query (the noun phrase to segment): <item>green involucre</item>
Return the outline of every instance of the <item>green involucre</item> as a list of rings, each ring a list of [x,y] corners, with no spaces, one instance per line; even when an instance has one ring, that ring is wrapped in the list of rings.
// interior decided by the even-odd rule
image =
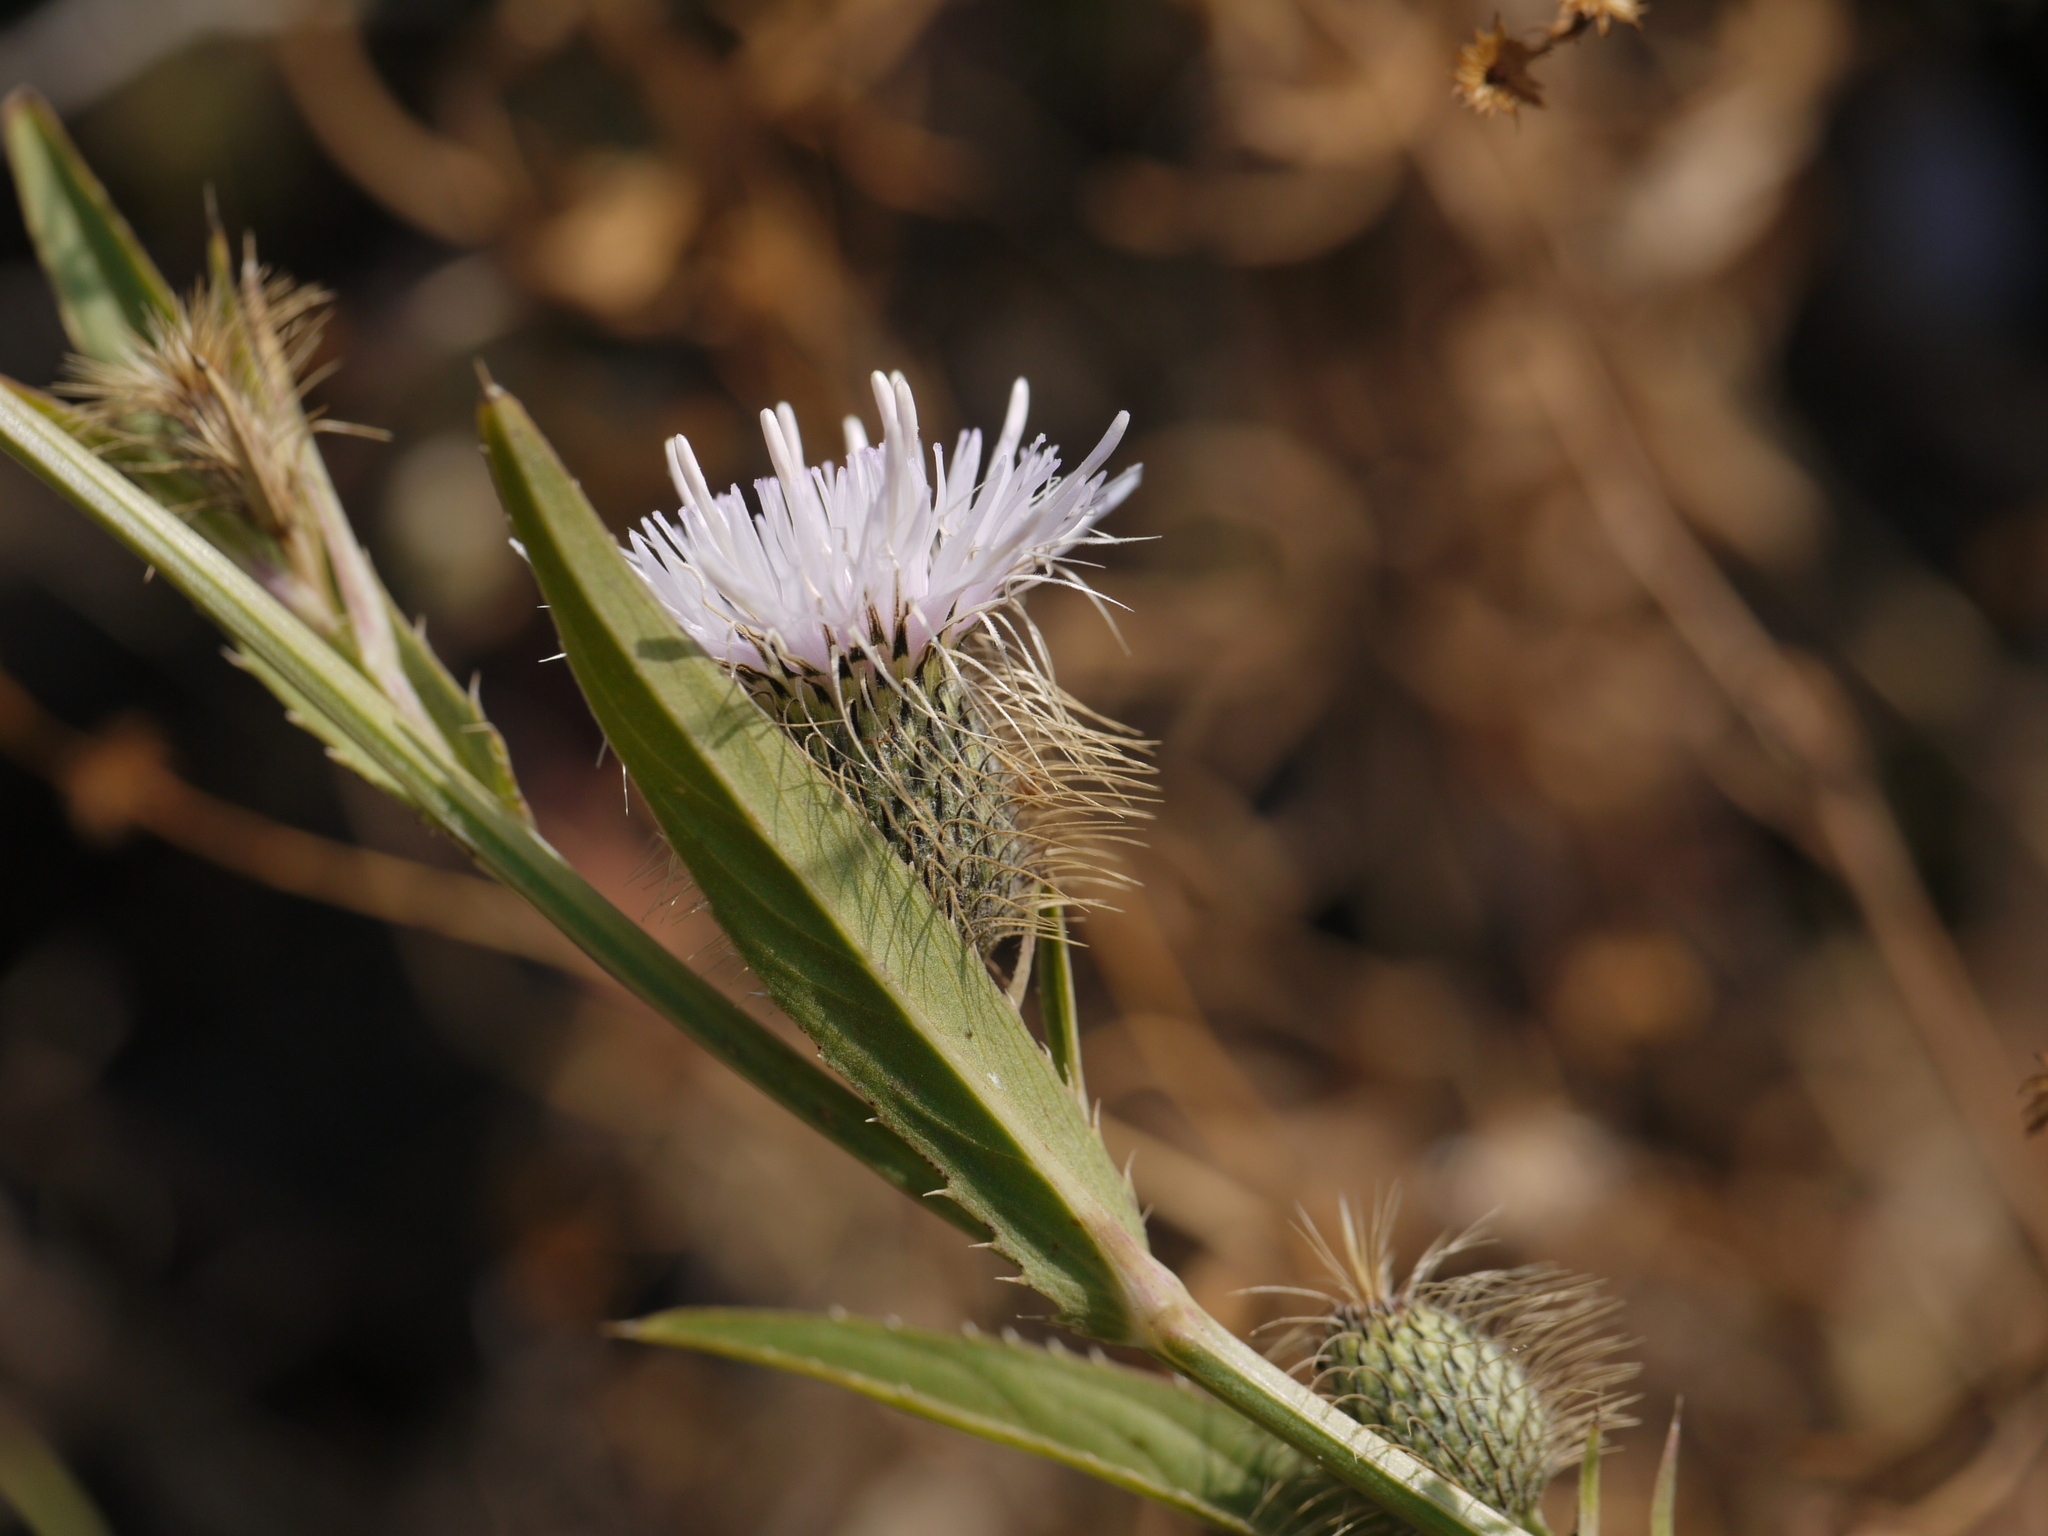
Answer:
[[[753,694],[834,781],[923,883],[941,912],[984,954],[1004,936],[1036,922],[1034,843],[1020,826],[1017,776],[964,683],[935,647],[915,670],[900,678],[861,663],[834,688],[806,679],[750,678]]]
[[[1554,1417],[1530,1378],[1506,1348],[1452,1312],[1419,1300],[1372,1308],[1339,1307],[1321,1351],[1320,1388],[1339,1408],[1408,1450],[1492,1506],[1528,1525],[1553,1471]]]

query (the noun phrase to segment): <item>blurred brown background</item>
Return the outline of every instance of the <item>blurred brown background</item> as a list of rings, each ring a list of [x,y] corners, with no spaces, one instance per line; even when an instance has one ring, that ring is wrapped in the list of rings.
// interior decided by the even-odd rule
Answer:
[[[53,0],[6,8],[0,79],[43,89],[175,281],[199,266],[205,187],[277,264],[340,295],[326,408],[393,441],[328,440],[337,477],[386,574],[504,727],[546,831],[582,868],[691,952],[709,941],[598,747],[469,444],[476,356],[524,398],[611,518],[668,506],[660,440],[687,431],[716,483],[767,472],[752,413],[788,398],[823,443],[876,365],[907,370],[934,436],[997,419],[1011,377],[1031,377],[1037,425],[1079,454],[1123,406],[1146,474],[1103,573],[1128,649],[1081,603],[1037,602],[1068,687],[1159,740],[1162,799],[1133,898],[1087,928],[1088,1069],[1168,1255],[1234,1324],[1264,1315],[1240,1287],[1309,1277],[1290,1218],[1402,1181],[1404,1249],[1496,1209],[1500,1262],[1550,1259],[1610,1277],[1645,1362],[1643,1417],[1609,1467],[1610,1528],[1641,1532],[1656,1435],[1676,1393],[1688,1402],[1681,1532],[2048,1534],[2048,1145],[2024,1139],[2019,1086],[2048,1028],[2048,19],[2031,3],[1679,0],[1544,63],[1549,109],[1481,123],[1450,101],[1452,53],[1494,10],[1451,0],[393,0],[360,14],[272,0]],[[0,834],[0,1384],[82,1475],[122,1536],[322,1532],[1014,1536],[1181,1529],[1120,1493],[806,1383],[601,1342],[598,1321],[684,1301],[813,1306],[1038,1331],[991,1266],[649,1020],[543,965],[287,892],[453,922],[423,866],[456,861],[287,726],[188,609],[12,469],[0,482]],[[52,308],[13,216],[0,221],[0,371],[47,382],[63,356]],[[404,856],[408,865],[352,863],[290,827]],[[1549,21],[1538,0],[1504,0],[1510,28]]]

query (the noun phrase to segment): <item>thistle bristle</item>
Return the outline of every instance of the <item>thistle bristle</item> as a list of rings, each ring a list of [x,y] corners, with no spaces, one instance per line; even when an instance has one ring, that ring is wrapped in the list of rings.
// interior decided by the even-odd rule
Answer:
[[[1035,648],[1027,648],[1022,614],[1007,614],[958,646],[932,646],[920,658],[863,655],[826,677],[797,667],[741,673],[759,702],[790,732],[920,878],[942,912],[985,957],[1008,937],[1045,932],[1049,907],[1087,904],[1087,890],[1120,882],[1096,852],[1121,820],[1137,813],[1146,768],[1133,754],[1140,744],[1095,722],[1052,681]]]
[[[156,450],[158,468],[184,471],[199,480],[215,506],[241,512],[273,536],[286,533],[304,421],[300,406],[331,303],[326,291],[296,284],[255,265],[252,253],[238,273],[216,268],[129,353],[116,360],[73,358],[60,389],[125,445]]]
[[[302,397],[322,373],[313,366],[331,298],[325,292],[270,272],[257,262],[253,241],[246,241],[238,264],[216,223],[205,275],[187,297],[154,317],[117,358],[71,359],[60,392],[77,401],[100,453],[201,530],[313,629],[338,647],[414,725],[431,736],[440,733],[401,660],[390,599],[354,534],[315,445],[316,431],[382,436],[368,429],[321,422],[306,412]]]

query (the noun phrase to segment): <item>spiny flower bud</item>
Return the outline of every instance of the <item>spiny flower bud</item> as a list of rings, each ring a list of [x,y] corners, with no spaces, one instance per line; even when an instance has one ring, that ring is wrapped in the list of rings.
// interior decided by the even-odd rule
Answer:
[[[1095,527],[1137,484],[1135,468],[1110,479],[1100,470],[1127,424],[1123,414],[1073,475],[1060,477],[1057,449],[1022,439],[1029,390],[1019,379],[984,478],[980,432],[962,433],[950,461],[935,444],[929,476],[907,381],[873,375],[884,440],[872,447],[858,418],[847,418],[845,462],[808,467],[790,406],[761,414],[775,477],[756,481],[758,513],[734,489],[714,496],[686,439],[670,442],[669,463],[682,506],[674,519],[651,516],[630,537],[629,559],[685,632],[719,660],[828,774],[922,880],[942,910],[985,955],[1005,936],[1036,931],[1047,903],[1072,900],[1076,883],[1102,878],[1087,850],[1129,806],[1140,781],[1129,735],[1086,711],[1055,685],[1043,644],[1021,608],[1029,589],[1047,581],[1087,590],[1070,565],[1077,545],[1110,542]]]
[[[1432,1245],[1402,1284],[1395,1285],[1388,1236],[1395,1207],[1386,1201],[1363,1237],[1348,1205],[1341,1208],[1342,1257],[1311,1227],[1306,1235],[1340,1287],[1319,1316],[1290,1320],[1305,1351],[1298,1368],[1336,1406],[1526,1528],[1541,1530],[1540,1499],[1554,1475],[1581,1460],[1594,1417],[1609,1427],[1627,1423],[1607,1395],[1637,1368],[1609,1359],[1622,1343],[1603,1331],[1619,1303],[1600,1295],[1597,1282],[1544,1265],[1437,1278],[1445,1260],[1485,1240],[1480,1227]],[[1288,1529],[1304,1532],[1334,1527],[1388,1536],[1408,1529],[1385,1513],[1363,1508],[1334,1488],[1287,1489]]]

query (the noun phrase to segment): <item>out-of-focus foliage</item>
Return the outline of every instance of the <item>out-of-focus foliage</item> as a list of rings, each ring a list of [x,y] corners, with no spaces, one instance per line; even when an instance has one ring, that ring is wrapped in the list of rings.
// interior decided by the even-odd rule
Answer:
[[[1315,1279],[1289,1219],[1402,1179],[1405,1248],[1497,1207],[1501,1264],[1542,1258],[1611,1278],[1647,1365],[1645,1427],[1608,1434],[1604,1527],[1644,1530],[1667,1400],[1687,1395],[1682,1532],[2048,1531],[2048,1143],[2026,1140],[2021,1084],[2048,1037],[2048,434],[2047,23],[2029,6],[1677,0],[1545,61],[1545,109],[1482,123],[1451,99],[1452,58],[1495,8],[1421,0],[723,0],[437,0],[349,13],[260,1],[49,0],[0,33],[0,75],[49,93],[176,286],[201,270],[204,186],[279,266],[340,295],[323,406],[395,439],[326,445],[337,482],[394,586],[504,727],[543,832],[585,872],[744,993],[619,783],[551,645],[468,434],[476,355],[521,396],[616,523],[668,503],[659,440],[686,430],[715,484],[762,474],[751,414],[785,397],[809,420],[860,408],[870,367],[904,367],[937,435],[998,418],[1010,378],[1028,373],[1048,435],[1075,448],[1127,406],[1146,473],[1099,584],[1124,605],[1117,638],[1084,603],[1035,603],[1067,688],[1159,739],[1161,814],[1131,862],[1144,887],[1086,925],[1076,973],[1089,1082],[1168,1253],[1217,1315],[1249,1328],[1275,1308],[1241,1287]],[[120,1532],[1045,1532],[1170,1525],[1115,1490],[800,1382],[598,1339],[599,1320],[688,1303],[846,1307],[936,1327],[1012,1321],[990,1264],[650,1020],[545,968],[306,903],[122,828],[152,825],[291,889],[328,888],[278,822],[453,862],[289,731],[178,602],[18,476],[0,486],[0,665],[79,739],[0,688],[0,770],[0,1384],[84,1478]],[[0,233],[0,372],[54,378],[64,341],[22,233]],[[162,764],[139,712],[170,738],[185,778],[270,820],[129,792]],[[1556,6],[1514,0],[1505,27],[1540,29]]]

